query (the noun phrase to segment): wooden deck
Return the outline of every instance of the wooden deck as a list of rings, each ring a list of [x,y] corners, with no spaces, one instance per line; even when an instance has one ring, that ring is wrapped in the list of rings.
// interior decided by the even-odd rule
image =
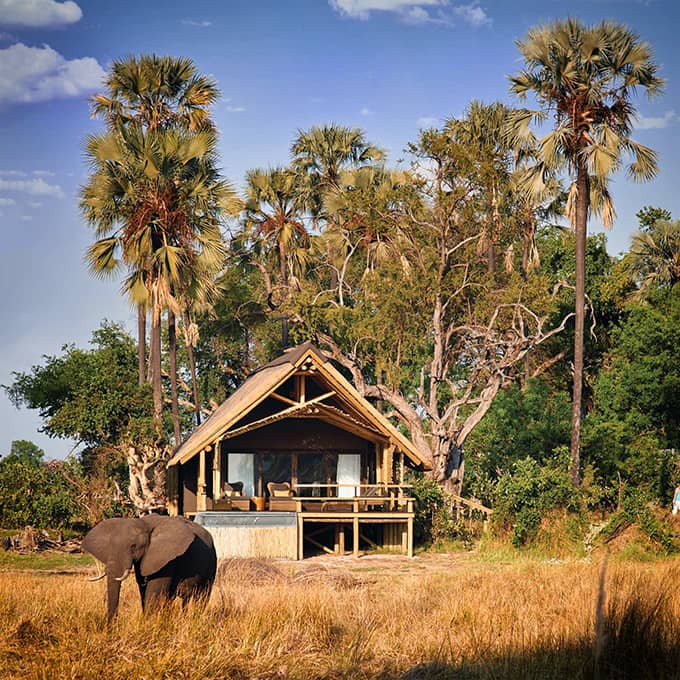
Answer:
[[[381,488],[385,495],[341,497],[335,496],[297,496],[285,498],[235,497],[219,500],[211,509],[198,513],[207,527],[223,524],[220,532],[230,547],[224,549],[224,556],[242,548],[233,547],[243,544],[249,531],[259,530],[263,534],[261,539],[245,541],[259,547],[251,549],[255,554],[239,554],[239,556],[266,557],[283,556],[296,559],[303,559],[306,545],[330,554],[342,555],[350,550],[346,536],[346,529],[351,532],[351,554],[359,556],[361,542],[373,548],[392,548],[412,558],[413,550],[414,498],[404,495],[404,489],[395,485],[393,489]],[[296,519],[295,546],[289,545],[293,538],[289,530],[286,539],[276,539],[277,546],[271,553],[264,539],[264,528],[267,527],[271,537],[271,521],[275,516]],[[368,535],[371,529],[381,528],[377,533],[380,538],[376,540]],[[233,536],[226,537],[225,526],[230,526]],[[281,541],[290,543],[282,547]],[[284,523],[290,528],[290,521]],[[247,531],[241,527],[250,526]]]

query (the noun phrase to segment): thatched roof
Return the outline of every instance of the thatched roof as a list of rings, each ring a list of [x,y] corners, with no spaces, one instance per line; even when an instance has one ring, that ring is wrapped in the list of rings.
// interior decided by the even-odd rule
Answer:
[[[402,451],[415,466],[429,468],[426,459],[409,440],[366,400],[357,391],[318,349],[308,342],[286,351],[275,360],[256,371],[191,434],[176,450],[168,465],[182,464],[218,440],[235,436],[237,432],[263,427],[280,419],[313,413],[315,417],[357,434],[368,440],[394,445],[397,451]],[[274,393],[290,378],[298,375],[313,376],[315,383],[323,387],[324,393],[313,399],[300,403],[288,399],[290,405],[267,417],[249,422],[247,416],[270,396],[282,400],[282,396]]]

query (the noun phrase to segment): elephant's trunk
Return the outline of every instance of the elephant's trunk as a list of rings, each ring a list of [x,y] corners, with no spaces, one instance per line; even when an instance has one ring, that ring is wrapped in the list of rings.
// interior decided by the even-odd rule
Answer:
[[[107,583],[107,621],[109,625],[111,623],[117,612],[119,601],[121,585],[122,581],[109,575],[108,574]]]

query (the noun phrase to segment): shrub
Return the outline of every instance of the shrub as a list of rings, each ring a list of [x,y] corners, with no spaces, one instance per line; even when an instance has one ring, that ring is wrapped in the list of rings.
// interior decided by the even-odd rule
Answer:
[[[603,530],[603,534],[610,537],[615,535],[627,526],[634,525],[654,543],[660,548],[662,553],[668,555],[678,551],[678,547],[674,533],[655,513],[655,507],[651,497],[655,494],[649,488],[642,486],[640,487],[628,488],[623,496],[620,510],[613,515]]]
[[[58,467],[64,463],[34,464],[13,460],[8,458],[0,462],[0,525],[7,528],[19,528],[30,525],[40,528],[60,528],[70,525],[73,517],[78,512],[78,504],[75,491],[62,474]]]
[[[412,491],[415,501],[414,535],[417,543],[434,544],[442,542],[459,540],[467,544],[473,539],[472,532],[462,519],[457,518],[453,510],[453,503],[441,486],[430,478],[419,474],[413,476],[409,481],[412,485]]]
[[[554,459],[542,465],[532,458],[527,457],[515,463],[511,471],[500,478],[496,490],[496,497],[494,506],[493,525],[496,531],[511,528],[511,541],[514,546],[519,547],[525,545],[535,537],[543,518],[555,509],[562,508],[569,512],[580,513],[582,508],[580,492],[572,483],[567,468],[568,450],[557,449]]]

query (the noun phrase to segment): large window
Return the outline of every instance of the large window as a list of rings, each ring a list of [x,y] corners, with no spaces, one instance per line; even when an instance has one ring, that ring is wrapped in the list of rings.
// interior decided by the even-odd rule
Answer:
[[[361,458],[360,454],[338,454],[337,473],[338,496],[346,498],[360,495],[360,489],[356,486],[346,486],[349,485],[359,485],[361,482]]]
[[[244,485],[243,491],[244,495],[249,496],[255,495],[255,455],[251,453],[228,453],[227,458],[227,482],[236,482],[241,481]]]
[[[262,455],[262,486],[263,494],[267,494],[267,483],[272,482],[290,482],[292,473],[291,462],[292,456],[289,454],[265,454]]]

